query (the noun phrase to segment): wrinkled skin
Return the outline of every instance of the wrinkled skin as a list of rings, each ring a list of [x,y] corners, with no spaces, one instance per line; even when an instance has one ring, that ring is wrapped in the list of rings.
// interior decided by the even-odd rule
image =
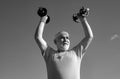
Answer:
[[[55,43],[58,49],[58,51],[67,51],[68,50],[70,46],[70,42],[69,37],[68,35],[61,35],[56,39],[56,43]]]

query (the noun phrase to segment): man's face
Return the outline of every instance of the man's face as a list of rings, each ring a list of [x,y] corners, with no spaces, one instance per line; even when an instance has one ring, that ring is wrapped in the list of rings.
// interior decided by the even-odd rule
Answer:
[[[58,49],[64,51],[68,50],[70,46],[70,43],[69,36],[65,34],[61,35],[56,39],[56,44]]]

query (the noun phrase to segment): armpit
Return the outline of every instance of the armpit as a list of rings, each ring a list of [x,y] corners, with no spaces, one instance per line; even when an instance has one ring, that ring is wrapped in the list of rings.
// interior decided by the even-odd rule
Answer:
[[[84,55],[86,51],[82,45],[79,44],[75,46],[72,50],[76,52],[76,53],[80,58]]]
[[[44,50],[43,56],[46,61],[49,57],[50,55],[51,54],[55,52],[55,50],[54,49],[49,46],[48,46],[46,50],[45,52]]]

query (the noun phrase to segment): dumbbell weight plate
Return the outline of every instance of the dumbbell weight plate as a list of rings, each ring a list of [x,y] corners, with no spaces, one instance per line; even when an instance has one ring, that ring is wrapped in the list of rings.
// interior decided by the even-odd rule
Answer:
[[[79,23],[80,21],[79,17],[78,19],[78,14],[73,14],[73,21],[76,21],[74,22]]]
[[[43,16],[47,15],[47,9],[43,7],[39,7],[38,12],[37,12],[40,17],[44,17]]]

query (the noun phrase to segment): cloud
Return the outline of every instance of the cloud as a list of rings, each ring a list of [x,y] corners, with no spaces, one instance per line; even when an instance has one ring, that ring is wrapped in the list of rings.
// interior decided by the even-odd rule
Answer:
[[[120,36],[116,34],[114,34],[110,39],[110,40],[119,39],[120,39]]]

